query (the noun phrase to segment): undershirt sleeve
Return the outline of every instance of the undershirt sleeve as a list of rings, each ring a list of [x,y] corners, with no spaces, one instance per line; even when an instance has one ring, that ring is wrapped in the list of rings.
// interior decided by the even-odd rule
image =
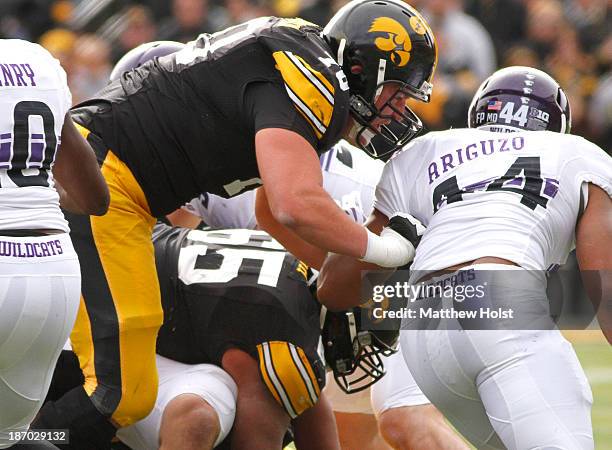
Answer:
[[[304,117],[297,110],[291,102],[282,85],[276,83],[263,81],[250,83],[246,88],[244,94],[244,112],[248,122],[250,119],[255,133],[263,129],[270,128],[279,128],[293,131],[304,137],[316,150],[318,146],[318,140],[313,130]]]

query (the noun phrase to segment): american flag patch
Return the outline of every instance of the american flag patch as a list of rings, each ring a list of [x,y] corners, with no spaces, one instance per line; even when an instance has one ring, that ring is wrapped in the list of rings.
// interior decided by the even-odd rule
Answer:
[[[500,110],[502,106],[502,102],[500,101],[492,101],[492,100],[488,102],[487,109],[490,110],[496,110],[494,111]]]

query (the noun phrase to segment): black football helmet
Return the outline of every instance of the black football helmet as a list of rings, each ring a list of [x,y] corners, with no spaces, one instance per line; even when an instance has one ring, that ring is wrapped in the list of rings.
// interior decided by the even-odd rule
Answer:
[[[425,102],[429,101],[432,89],[432,80],[437,60],[437,46],[432,32],[427,23],[416,10],[401,0],[353,0],[341,8],[332,18],[322,33],[347,78],[349,88],[351,113],[357,123],[350,135],[370,156],[379,157],[388,154],[400,148],[421,131],[422,122],[406,105],[402,112],[390,105],[398,95],[404,97],[409,96]],[[395,83],[399,89],[380,109],[374,105],[384,86],[389,83]],[[383,126],[378,131],[371,122],[378,117],[390,121],[389,126]],[[382,145],[375,148],[371,138],[377,135],[381,136]],[[399,121],[390,114],[380,114],[388,106],[392,108]]]
[[[173,41],[154,41],[139,45],[125,54],[116,64],[110,74],[110,81],[114,81],[119,78],[122,74],[135,68],[156,57],[162,57],[180,50],[184,48],[185,44]]]
[[[498,70],[483,82],[476,93],[471,103],[468,113],[468,127],[473,128],[484,128],[492,131],[541,130],[547,130],[562,133],[569,133],[571,129],[571,113],[568,98],[558,83],[550,76],[544,72],[533,68],[521,66],[513,66]]]
[[[367,388],[383,377],[386,373],[381,356],[389,356],[397,351],[399,330],[361,330],[361,307],[356,307],[351,310],[342,312],[335,312],[329,311],[322,307],[323,320],[322,341],[326,363],[332,371],[336,382],[343,391],[348,394],[359,392]]]

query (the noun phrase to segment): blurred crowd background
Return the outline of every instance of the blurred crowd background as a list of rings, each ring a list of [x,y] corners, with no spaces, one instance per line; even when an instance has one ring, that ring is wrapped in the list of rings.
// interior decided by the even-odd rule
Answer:
[[[411,104],[430,130],[466,126],[466,107],[481,81],[498,68],[513,65],[526,65],[541,68],[555,77],[570,96],[573,115],[573,132],[593,141],[612,154],[612,0],[409,0],[411,4],[424,14],[436,36],[440,51],[431,104]],[[210,33],[261,15],[296,16],[324,25],[334,12],[346,2],[341,0],[0,0],[0,37],[24,39],[40,43],[60,60],[67,73],[75,104],[92,96],[106,84],[113,65],[124,53],[142,43],[154,40],[172,40],[187,42],[204,32]]]

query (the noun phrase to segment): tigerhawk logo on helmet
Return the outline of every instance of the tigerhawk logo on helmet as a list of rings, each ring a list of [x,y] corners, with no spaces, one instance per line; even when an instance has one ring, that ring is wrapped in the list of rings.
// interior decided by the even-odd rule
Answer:
[[[374,20],[368,32],[382,32],[387,34],[387,37],[379,37],[374,40],[376,47],[383,51],[390,53],[392,62],[399,67],[405,66],[408,62],[410,58],[410,52],[412,48],[412,44],[407,31],[396,21],[387,17],[381,17]]]
[[[395,20],[388,17],[379,17],[374,20],[368,31],[372,34],[378,32],[387,34],[387,37],[377,37],[374,42],[377,48],[391,54],[391,61],[399,67],[405,66],[410,61],[410,53],[412,49],[412,42],[409,34],[403,26]],[[414,16],[409,18],[409,23],[412,29],[419,35],[424,35],[429,31],[428,27],[419,16]]]

